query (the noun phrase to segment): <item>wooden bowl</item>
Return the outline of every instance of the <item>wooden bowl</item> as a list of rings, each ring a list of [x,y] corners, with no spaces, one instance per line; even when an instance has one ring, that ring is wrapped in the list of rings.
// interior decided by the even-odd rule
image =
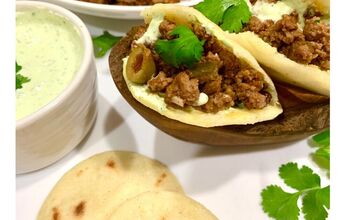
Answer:
[[[302,139],[319,132],[329,127],[330,121],[330,113],[329,98],[324,96],[318,95],[305,90],[276,82],[275,83],[284,112],[274,120],[248,125],[225,126],[209,128],[205,128],[182,123],[178,121],[170,119],[145,106],[134,99],[127,86],[122,74],[123,70],[122,59],[128,55],[133,38],[139,27],[134,27],[112,50],[109,59],[110,71],[114,81],[119,91],[129,104],[142,116],[148,121],[161,130],[170,135],[183,140],[217,146],[231,146],[254,145],[283,143]]]

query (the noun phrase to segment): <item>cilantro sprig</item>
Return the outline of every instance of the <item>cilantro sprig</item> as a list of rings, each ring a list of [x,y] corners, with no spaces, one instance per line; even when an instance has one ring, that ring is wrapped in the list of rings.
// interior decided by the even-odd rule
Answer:
[[[281,166],[279,170],[279,176],[283,179],[285,184],[297,191],[293,193],[286,192],[279,186],[275,185],[271,185],[265,188],[261,193],[263,210],[271,217],[277,220],[297,220],[300,214],[300,209],[298,206],[298,200],[302,199],[302,212],[306,220],[325,220],[328,216],[328,211],[330,208],[330,186],[322,187],[320,177],[318,174],[314,173],[312,169],[306,166],[299,169],[297,163],[289,163]]]
[[[220,26],[223,30],[236,33],[241,31],[243,25],[249,21],[252,15],[248,6],[245,0],[205,0],[194,7],[209,19]]]
[[[104,31],[102,35],[94,37],[92,39],[94,47],[95,57],[99,58],[104,56],[115,44],[119,42],[122,37],[118,36],[115,36],[111,34],[107,31]]]
[[[200,60],[203,54],[204,50],[203,46],[205,41],[200,41],[197,37],[192,31],[191,29],[184,25],[180,25],[173,29],[170,33],[171,36],[177,36],[177,38],[172,40],[157,40],[155,44],[155,50],[165,62],[177,68],[182,65],[183,65],[189,68],[191,67]]]
[[[19,89],[23,88],[23,84],[30,82],[30,79],[29,78],[22,75],[17,72],[21,71],[22,67],[23,66],[18,65],[17,61],[16,63],[16,90]]]

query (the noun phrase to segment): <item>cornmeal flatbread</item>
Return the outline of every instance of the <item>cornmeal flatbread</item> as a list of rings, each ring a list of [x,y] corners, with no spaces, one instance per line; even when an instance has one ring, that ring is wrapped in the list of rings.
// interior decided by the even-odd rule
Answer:
[[[99,154],[81,162],[65,174],[54,187],[48,196],[41,208],[37,218],[39,220],[72,220],[76,219],[83,220],[106,220],[114,210],[118,206],[128,199],[134,197],[139,194],[148,191],[168,190],[182,194],[183,190],[176,178],[165,165],[157,161],[135,153],[119,151],[112,151]]]
[[[219,220],[210,211],[200,204],[192,199],[182,194],[177,193],[175,192],[160,191],[156,192],[147,192],[139,195],[125,202],[117,208],[109,220],[137,220],[135,219],[144,220]]]

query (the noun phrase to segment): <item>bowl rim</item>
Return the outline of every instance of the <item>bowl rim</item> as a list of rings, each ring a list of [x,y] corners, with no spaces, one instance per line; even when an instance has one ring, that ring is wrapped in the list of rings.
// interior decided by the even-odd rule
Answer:
[[[46,9],[56,14],[56,15],[61,16],[68,20],[78,31],[83,42],[83,46],[84,50],[80,66],[78,70],[74,75],[72,79],[63,91],[62,91],[54,98],[42,107],[30,114],[20,119],[16,120],[16,130],[18,130],[28,126],[48,114],[54,109],[58,107],[67,100],[70,96],[80,85],[83,82],[85,75],[89,73],[89,68],[93,60],[93,47],[92,43],[91,36],[86,26],[80,18],[76,15],[70,11],[60,6],[55,5],[50,3],[35,1],[16,1],[16,12],[28,8],[33,8]]]
[[[134,6],[126,5],[116,5],[100,4],[91,2],[87,2],[75,0],[54,0],[55,1],[62,4],[69,5],[76,7],[82,8],[89,9],[97,10],[102,12],[107,11],[122,10],[126,12],[140,12],[145,9],[152,6],[153,5],[138,5]],[[178,4],[186,6],[191,6],[198,3],[200,1],[198,0],[185,0],[185,1],[177,3],[172,3],[174,4]],[[53,0],[50,0],[50,2],[53,2]]]

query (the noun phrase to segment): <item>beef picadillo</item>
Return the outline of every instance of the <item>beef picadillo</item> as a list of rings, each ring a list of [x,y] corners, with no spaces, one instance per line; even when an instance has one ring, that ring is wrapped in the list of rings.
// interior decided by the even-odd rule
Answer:
[[[329,8],[325,7],[324,0],[246,0],[252,15],[248,23],[246,23],[240,33],[234,33],[230,36],[251,53],[273,78],[307,89],[320,94],[329,96],[330,86],[330,39]]]

